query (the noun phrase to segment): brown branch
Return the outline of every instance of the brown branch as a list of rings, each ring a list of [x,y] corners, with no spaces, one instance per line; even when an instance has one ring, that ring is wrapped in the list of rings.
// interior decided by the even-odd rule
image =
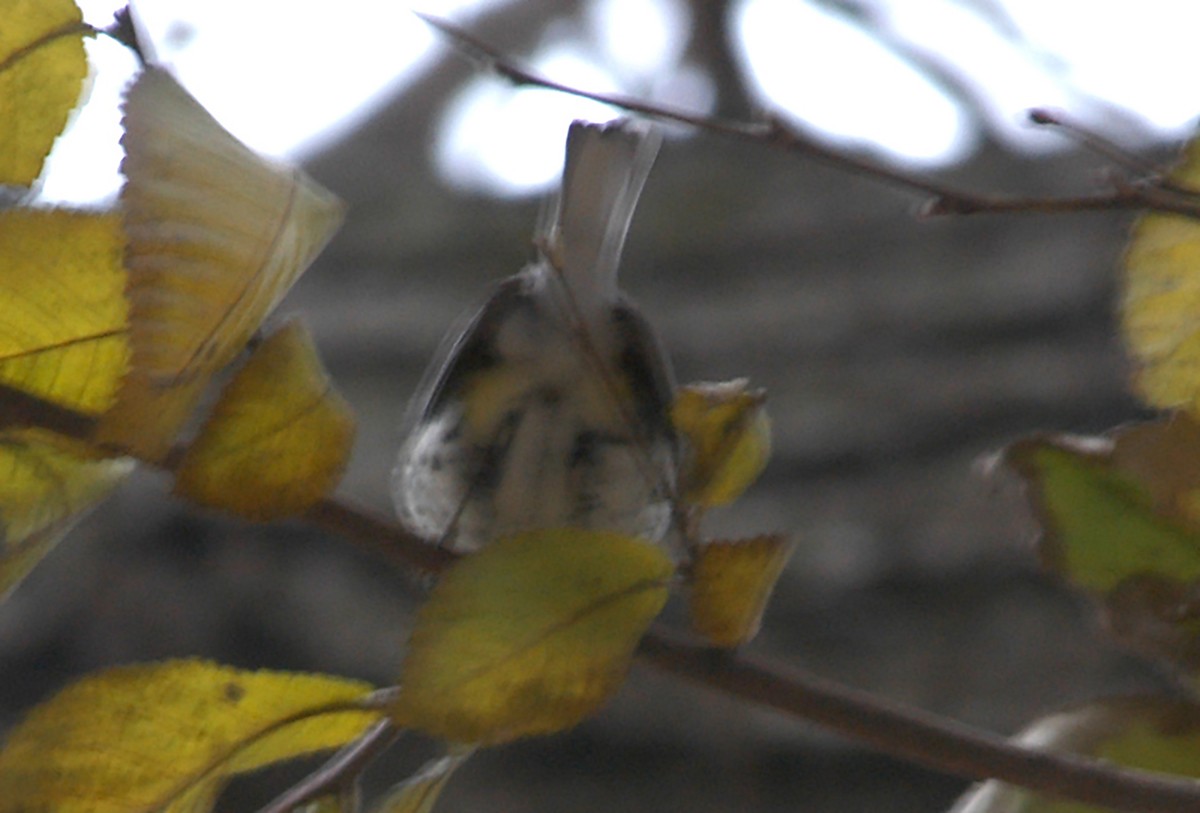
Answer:
[[[40,428],[49,430],[65,436],[89,442],[98,421],[94,417],[72,410],[0,382],[0,428]]]
[[[386,561],[402,572],[423,577],[435,575],[450,565],[457,557],[451,552],[428,542],[370,511],[344,500],[327,497],[305,512],[304,520],[330,533],[346,539],[365,552]]]
[[[1144,813],[1193,813],[1200,808],[1200,782],[1114,767],[1106,762],[1024,748],[1001,738],[931,714],[898,706],[788,667],[691,643],[660,627],[646,635],[638,651],[639,659],[671,674],[820,725],[886,753],[946,773],[973,779],[997,778],[1025,788],[1083,802]],[[395,524],[335,498],[327,498],[308,511],[304,518],[407,573],[434,574],[448,567],[457,556],[427,543]],[[73,422],[62,418],[71,411],[0,385],[0,416],[19,414],[21,427],[34,423],[30,405],[46,407],[44,427],[87,442],[94,420],[79,414]]]
[[[864,159],[817,142],[782,119],[778,114],[768,114],[761,123],[741,122],[695,114],[683,110],[622,95],[593,92],[556,82],[518,65],[514,60],[461,28],[439,18],[418,13],[421,19],[449,38],[468,58],[517,86],[538,87],[590,100],[656,119],[687,125],[708,132],[757,144],[814,159],[906,192],[921,194],[929,198],[921,210],[926,215],[965,215],[983,213],[1057,213],[1149,209],[1200,219],[1200,194],[1155,180],[1116,188],[1108,192],[1087,196],[1055,198],[1031,198],[973,193]],[[1033,122],[1059,126],[1099,150],[1099,141],[1043,111],[1036,111]]]
[[[673,675],[817,724],[896,757],[942,772],[976,780],[994,778],[1034,791],[1103,807],[1148,813],[1193,813],[1200,808],[1200,782],[1116,767],[1108,763],[1068,754],[1054,753],[1022,747],[997,736],[934,715],[883,701],[866,693],[835,684],[799,670],[761,661],[750,656],[706,648],[686,641],[662,629],[655,629],[644,638],[638,652],[642,660]]]
[[[1119,185],[1110,193],[1091,196],[1053,198],[1019,197],[996,197],[957,192],[954,196],[934,196],[921,209],[921,214],[925,216],[1016,213],[1021,214],[1075,213],[1093,211],[1137,210],[1146,209],[1200,219],[1200,200],[1191,193],[1175,193],[1166,186],[1141,184],[1137,185]]]

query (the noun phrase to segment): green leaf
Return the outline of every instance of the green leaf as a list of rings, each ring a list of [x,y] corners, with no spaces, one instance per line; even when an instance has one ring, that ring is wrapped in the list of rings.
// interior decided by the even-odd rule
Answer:
[[[1106,438],[1053,437],[1021,441],[1007,451],[1005,461],[1023,476],[1043,531],[1038,549],[1045,564],[1071,584],[1092,595],[1100,603],[1109,631],[1122,643],[1147,655],[1170,660],[1193,674],[1200,669],[1200,526],[1195,519],[1196,494],[1200,493],[1200,469],[1194,464],[1173,470],[1168,462],[1175,456],[1200,457],[1200,430],[1184,415],[1171,421],[1127,427]]]

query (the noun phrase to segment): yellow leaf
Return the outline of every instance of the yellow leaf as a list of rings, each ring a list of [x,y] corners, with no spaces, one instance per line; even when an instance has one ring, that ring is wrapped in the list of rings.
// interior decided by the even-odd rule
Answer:
[[[393,788],[381,803],[375,807],[373,813],[431,813],[446,784],[452,775],[469,757],[474,750],[469,748],[454,750],[448,755],[430,761],[424,765],[412,777]]]
[[[123,237],[117,215],[111,214],[13,208],[0,212],[0,361],[1,383],[88,415],[99,415],[113,404],[120,379],[127,370],[129,353],[126,325],[128,307],[124,297],[125,273],[121,264]]]
[[[685,502],[704,507],[712,507],[727,504],[738,498],[761,473],[770,455],[770,423],[765,408],[765,391],[749,390],[746,378],[727,382],[693,384],[680,387],[672,408],[672,421],[684,442],[685,456],[681,474],[682,494]]]
[[[691,573],[690,612],[693,629],[718,647],[734,647],[752,640],[759,630],[762,616],[777,581],[793,549],[793,545],[780,535],[765,535],[743,540],[709,542],[697,547]]]
[[[129,358],[126,323],[128,309],[124,295],[125,274],[121,264],[123,237],[116,214],[14,208],[0,211],[0,384],[88,416],[98,416],[111,406]],[[0,595],[6,595],[73,525],[81,513],[100,501],[133,466],[128,460],[103,460],[95,449],[37,430],[7,429],[0,433]]]
[[[637,642],[664,604],[673,564],[661,550],[648,542],[611,533],[576,529],[549,529],[504,538],[455,564],[442,578],[418,616],[402,670],[401,691],[391,714],[400,724],[452,742],[494,744],[526,736],[550,733],[573,726],[596,710],[621,685]]]
[[[200,661],[177,661],[117,668],[86,677],[31,711],[10,735],[0,754],[0,813],[26,813],[35,809],[62,813],[198,813],[209,809],[227,777],[302,755],[339,747],[359,736],[380,714],[356,709],[354,705],[372,690],[367,684],[328,676],[241,670]]]
[[[294,320],[265,340],[229,383],[194,443],[189,447],[176,472],[175,492],[199,503],[261,521],[298,514],[333,490],[342,474],[351,449],[355,427],[354,415],[345,400],[335,391],[316,354],[316,350],[303,324]]]
[[[1135,224],[1125,257],[1121,314],[1122,332],[1132,355],[1140,367],[1135,382],[1143,398],[1151,405],[1165,408],[1182,407],[1200,416],[1200,325],[1195,318],[1200,309],[1200,222],[1183,216],[1155,213],[1144,216]],[[1181,163],[1168,177],[1178,185],[1200,189],[1200,141],[1192,140],[1185,149]]]
[[[342,218],[342,203],[298,169],[268,162],[234,139],[164,70],[146,67],[127,93],[124,117],[126,158],[121,166],[127,180],[121,194],[130,278],[132,368],[121,387],[117,404],[101,423],[99,438],[156,461],[166,453],[212,375],[231,361],[336,230]]]
[[[103,499],[133,468],[131,460],[94,460],[78,445],[37,429],[8,429],[0,432],[0,540],[0,597],[5,597],[86,511]]]
[[[87,71],[87,64],[82,41],[84,31],[80,11],[71,0],[0,0],[0,113],[0,185],[30,186],[41,172],[42,164],[80,96]]]

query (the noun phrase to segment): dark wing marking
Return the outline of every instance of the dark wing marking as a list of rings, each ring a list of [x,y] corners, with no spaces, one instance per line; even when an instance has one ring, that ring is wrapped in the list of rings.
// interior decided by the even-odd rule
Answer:
[[[499,282],[488,298],[473,314],[463,327],[455,325],[444,337],[422,377],[407,412],[404,422],[405,433],[411,431],[417,423],[438,411],[447,398],[459,395],[467,378],[494,365],[499,361],[494,352],[495,336],[502,319],[511,314],[520,300],[529,298],[527,278],[523,275],[516,275]]]
[[[650,436],[668,436],[677,445],[670,414],[675,388],[673,371],[665,349],[653,328],[636,305],[623,295],[611,315],[621,343],[617,362],[632,384],[636,411],[640,426],[645,426]]]

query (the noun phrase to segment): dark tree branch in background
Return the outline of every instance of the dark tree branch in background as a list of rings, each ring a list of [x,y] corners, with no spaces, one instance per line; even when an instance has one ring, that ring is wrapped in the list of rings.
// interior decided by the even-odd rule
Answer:
[[[990,195],[968,192],[828,147],[810,138],[775,114],[756,124],[700,115],[617,94],[597,93],[561,84],[519,66],[507,56],[460,28],[440,19],[421,14],[417,15],[448,37],[466,56],[517,86],[539,87],[603,103],[632,113],[691,126],[704,131],[758,144],[816,160],[927,198],[921,212],[926,215],[965,215],[983,213],[1073,213],[1091,211],[1146,209],[1200,219],[1200,192],[1182,188],[1153,177],[1133,183],[1117,182],[1109,192],[1075,197],[1044,198]],[[1036,124],[1055,124],[1073,137],[1086,132],[1042,111],[1035,111],[1031,119]],[[1085,134],[1084,145],[1110,156],[1120,150],[1095,134]],[[1120,164],[1125,167],[1135,160],[1123,154]]]
[[[687,4],[692,17],[687,48],[685,57],[708,72],[716,91],[716,111],[720,116],[748,116],[753,108],[753,103],[747,92],[743,73],[733,51],[730,27],[731,0],[692,0]]]
[[[1023,748],[1001,738],[931,714],[898,706],[800,671],[733,652],[716,650],[683,639],[659,626],[646,635],[638,651],[640,660],[684,679],[819,725],[900,759],[918,763],[938,771],[972,779],[996,778],[1043,793],[1138,813],[1194,813],[1200,809],[1200,782],[1116,767],[1104,762]],[[402,574],[426,578],[444,570],[458,557],[424,541],[397,525],[335,498],[326,498],[309,510],[304,519],[395,567]],[[89,443],[96,420],[0,385],[0,428],[38,426]],[[322,790],[345,778],[351,772],[336,758],[296,788]],[[353,744],[344,755],[348,762],[373,755],[389,731],[372,729],[356,751]],[[285,811],[293,797],[286,795],[277,801]],[[45,421],[37,421],[39,407],[44,409]],[[179,454],[168,455],[167,470]]]
[[[889,16],[878,7],[852,0],[818,0],[818,6],[845,20],[870,36],[879,46],[897,57],[920,73],[922,77],[953,100],[985,134],[993,126],[992,115],[983,101],[978,87],[941,53],[921,46],[909,40],[895,30],[888,20]]]

